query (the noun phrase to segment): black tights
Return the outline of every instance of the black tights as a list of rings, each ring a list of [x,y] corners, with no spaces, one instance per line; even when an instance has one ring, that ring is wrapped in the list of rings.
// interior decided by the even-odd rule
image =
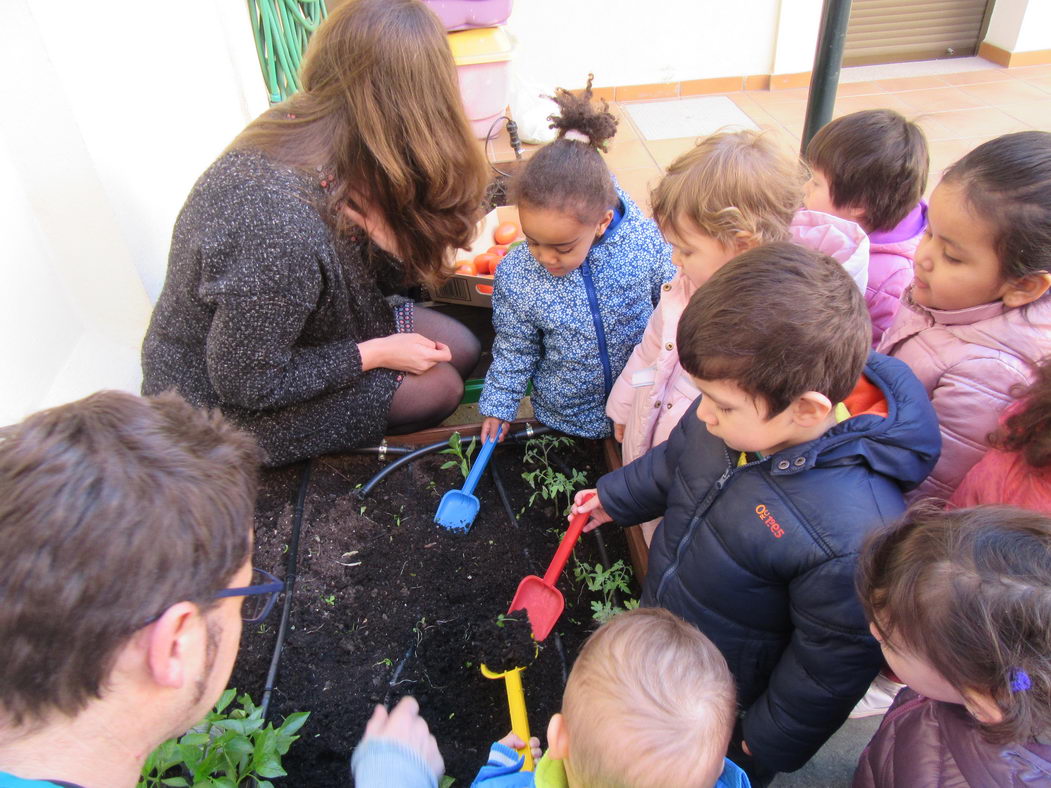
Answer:
[[[458,406],[463,394],[463,382],[474,368],[480,355],[480,346],[476,337],[461,323],[445,315],[417,305],[414,309],[415,332],[448,346],[452,355],[452,362],[441,362],[421,375],[405,374],[393,397],[388,416],[388,434],[404,434],[436,425],[449,416]]]

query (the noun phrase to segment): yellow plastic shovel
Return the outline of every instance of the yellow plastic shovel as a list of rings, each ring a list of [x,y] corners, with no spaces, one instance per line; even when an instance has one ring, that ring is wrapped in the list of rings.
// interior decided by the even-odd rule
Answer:
[[[521,675],[524,668],[520,667],[501,673],[493,672],[483,663],[480,667],[483,675],[489,679],[503,679],[507,696],[511,722],[511,729],[525,744],[524,748],[516,751],[525,758],[524,771],[534,771],[534,765],[531,749],[529,744],[530,732]]]

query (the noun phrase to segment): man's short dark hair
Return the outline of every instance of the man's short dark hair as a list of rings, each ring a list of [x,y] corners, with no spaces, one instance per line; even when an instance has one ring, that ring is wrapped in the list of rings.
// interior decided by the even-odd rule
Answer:
[[[920,200],[926,187],[929,167],[929,153],[923,130],[893,110],[879,109],[861,111],[837,118],[820,129],[811,140],[806,149],[806,161],[827,179],[830,198],[836,207],[855,207],[865,211],[861,221],[869,232],[890,230],[905,218]]]
[[[766,402],[768,419],[785,410],[797,397],[810,390],[824,394],[835,404],[848,396],[861,376],[870,349],[871,325],[863,296],[845,269],[831,257],[785,241],[757,247],[734,258],[693,295],[679,322],[677,340],[681,365],[690,375],[703,380],[731,380],[756,399]]]
[[[14,726],[45,722],[54,712],[71,716],[103,693],[119,650],[143,623],[180,601],[192,601],[206,609],[248,559],[260,453],[253,439],[225,422],[220,414],[196,410],[173,393],[147,398],[109,390],[36,414],[0,431],[0,555],[5,563],[0,576],[0,718]]]

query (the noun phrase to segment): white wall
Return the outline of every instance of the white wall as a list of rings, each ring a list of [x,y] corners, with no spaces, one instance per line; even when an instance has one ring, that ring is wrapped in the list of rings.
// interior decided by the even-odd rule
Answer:
[[[514,71],[526,81],[546,88],[582,86],[589,72],[596,74],[595,86],[648,84],[719,77],[809,71],[812,63],[822,0],[683,0],[653,0],[647,3],[627,0],[517,0],[507,27],[519,42],[514,57]]]
[[[1051,0],[995,0],[985,39],[989,43],[1009,52],[1024,52],[1051,49]]]
[[[176,214],[195,179],[246,122],[268,105],[243,0],[181,0],[177,4],[123,0],[87,3],[77,0],[6,0],[0,34],[0,104],[0,226],[0,360],[5,376],[0,402],[0,424],[9,423],[38,408],[75,398],[102,387],[138,389],[138,351],[151,307],[163,281],[169,238]]]

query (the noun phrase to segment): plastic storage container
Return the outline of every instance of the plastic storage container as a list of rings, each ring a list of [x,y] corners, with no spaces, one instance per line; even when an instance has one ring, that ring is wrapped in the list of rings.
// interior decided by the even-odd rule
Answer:
[[[423,0],[439,18],[447,30],[454,31],[483,27],[490,27],[504,24],[510,15],[512,7],[512,0]]]
[[[468,275],[456,273],[432,296],[434,301],[461,304],[492,309],[493,275]],[[499,206],[488,213],[479,224],[477,236],[469,249],[460,251],[455,258],[471,260],[476,256],[495,244],[493,233],[499,225],[505,222],[512,222],[521,226],[516,206]]]
[[[510,84],[510,63],[513,47],[511,38],[502,28],[494,27],[461,31],[448,34],[449,43],[457,68],[461,94],[468,119],[476,136],[484,139],[492,126],[494,120],[503,114],[508,103]]]

